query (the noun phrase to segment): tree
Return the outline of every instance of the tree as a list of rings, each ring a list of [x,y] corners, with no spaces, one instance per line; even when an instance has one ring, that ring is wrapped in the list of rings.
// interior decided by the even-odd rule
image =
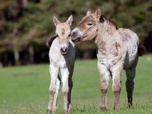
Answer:
[[[151,7],[152,1],[150,0],[116,0],[118,1],[110,0],[90,0],[92,1],[84,0],[85,1],[69,0],[60,1],[54,0],[1,0],[0,3],[0,53],[9,51],[14,53],[14,57],[17,65],[20,58],[20,54],[23,50],[27,50],[29,52],[31,63],[35,57],[33,57],[36,49],[38,49],[41,54],[41,49],[38,47],[45,47],[45,43],[50,36],[55,34],[55,28],[52,21],[52,17],[55,15],[64,21],[66,18],[72,14],[74,17],[74,21],[72,27],[73,29],[80,20],[86,13],[88,9],[95,10],[100,7],[102,14],[113,20],[119,27],[129,28],[136,32],[139,36],[141,43],[145,38],[147,36],[148,32],[152,30],[151,26],[152,26],[151,19],[152,21],[152,5]],[[76,46],[80,52],[88,51],[88,49],[96,51],[96,46],[91,42],[87,42],[84,44],[80,43],[76,43]]]

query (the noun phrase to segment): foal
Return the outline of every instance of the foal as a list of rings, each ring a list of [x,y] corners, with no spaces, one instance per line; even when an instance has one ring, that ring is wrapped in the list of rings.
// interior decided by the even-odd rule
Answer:
[[[59,71],[61,72],[62,78],[61,78],[63,85],[62,90],[64,101],[64,112],[67,113],[70,111],[71,107],[71,92],[73,84],[72,79],[73,72],[74,68],[75,56],[75,46],[73,42],[71,41],[70,36],[70,31],[71,33],[70,27],[72,23],[73,19],[72,15],[71,15],[66,22],[61,22],[55,17],[53,17],[53,21],[55,26],[56,26],[56,34],[57,34],[53,39],[52,44],[50,48],[49,55],[50,65],[49,69],[51,78],[49,90],[50,97],[49,99],[48,110],[48,114],[55,113],[56,111],[57,100],[59,88],[60,88],[60,84]]]
[[[98,57],[98,68],[101,78],[100,84],[101,94],[101,109],[104,110],[106,109],[106,96],[108,88],[108,83],[111,75],[113,81],[112,85],[112,89],[114,93],[114,108],[119,110],[120,106],[120,100],[121,84],[121,80],[122,70],[125,69],[126,71],[127,78],[126,83],[126,88],[128,100],[128,103],[129,107],[132,106],[132,100],[134,85],[134,79],[136,72],[136,67],[140,53],[139,52],[139,39],[136,33],[128,29],[121,28],[117,28],[117,26],[111,21],[101,14],[101,12],[99,9],[93,13],[90,11],[87,12],[86,16],[82,19],[74,30],[72,30],[71,34],[72,40],[84,41],[93,40],[94,40],[98,48],[97,59]]]

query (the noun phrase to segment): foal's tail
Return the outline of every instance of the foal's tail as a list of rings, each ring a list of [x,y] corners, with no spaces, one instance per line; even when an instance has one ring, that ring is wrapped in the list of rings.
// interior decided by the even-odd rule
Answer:
[[[144,45],[139,45],[138,48],[138,52],[139,56],[142,56],[146,51],[146,49]]]
[[[54,40],[55,39],[59,36],[58,35],[54,35],[54,36],[48,39],[46,43],[46,45],[49,49],[51,47],[52,43]]]

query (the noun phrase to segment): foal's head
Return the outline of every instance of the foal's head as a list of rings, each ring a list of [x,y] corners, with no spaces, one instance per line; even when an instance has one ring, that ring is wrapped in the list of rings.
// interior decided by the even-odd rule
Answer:
[[[59,40],[60,46],[60,50],[63,55],[67,54],[69,45],[70,37],[71,30],[70,27],[72,23],[73,19],[73,18],[72,14],[67,20],[66,22],[60,22],[54,15],[53,20],[54,24],[56,27],[56,33],[57,37]]]
[[[72,40],[78,40],[82,41],[91,40],[96,37],[98,29],[98,24],[100,20],[101,12],[99,9],[97,10],[93,13],[89,10],[88,12],[87,10],[86,16],[82,19],[74,30],[72,30],[71,34]]]

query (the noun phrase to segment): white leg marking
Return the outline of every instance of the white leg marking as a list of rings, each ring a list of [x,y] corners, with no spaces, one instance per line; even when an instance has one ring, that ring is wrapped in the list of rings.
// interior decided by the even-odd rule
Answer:
[[[56,90],[54,96],[52,109],[53,111],[51,112],[56,112],[57,101],[58,99],[58,94],[60,87],[60,81],[57,77],[56,84]]]
[[[56,88],[57,77],[58,75],[59,69],[52,64],[51,64],[49,69],[51,78],[51,82],[50,80],[51,84],[50,82],[49,92],[50,96],[49,100],[48,109],[49,112],[53,112],[52,106],[52,102],[53,103],[57,101],[53,101],[53,100],[55,93],[58,94],[55,92],[59,91],[57,89],[59,88]]]
[[[69,87],[68,87],[69,73],[68,68],[63,68],[65,69],[61,69],[62,79],[63,86],[62,89],[64,100],[64,110],[66,114],[68,111],[68,97]]]

